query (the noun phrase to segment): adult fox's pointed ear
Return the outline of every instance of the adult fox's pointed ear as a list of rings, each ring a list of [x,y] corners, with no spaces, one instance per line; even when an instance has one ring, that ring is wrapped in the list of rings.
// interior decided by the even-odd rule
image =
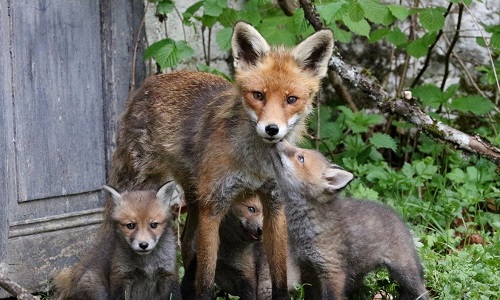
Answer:
[[[110,193],[111,194],[113,203],[118,206],[119,205],[123,202],[123,199],[121,195],[117,190],[112,187],[107,185],[103,185],[102,189]]]
[[[328,66],[328,62],[332,54],[334,44],[332,31],[328,29],[323,29],[311,35],[295,47],[292,51],[293,56],[302,68],[307,72],[310,72],[314,76],[321,78],[326,77]]]
[[[232,52],[234,60],[234,64],[236,68],[244,68],[247,66],[256,65],[256,63],[270,51],[270,47],[266,41],[258,31],[254,27],[247,23],[240,21],[235,24],[233,28],[232,41],[231,39]]]
[[[326,180],[325,185],[325,189],[333,193],[343,188],[354,178],[353,174],[347,171],[336,165],[332,164],[331,166],[327,168],[322,178]]]

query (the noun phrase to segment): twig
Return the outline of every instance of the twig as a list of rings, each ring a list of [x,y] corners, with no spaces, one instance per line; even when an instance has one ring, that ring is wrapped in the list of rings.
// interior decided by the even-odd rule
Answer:
[[[7,291],[10,294],[16,297],[21,300],[38,300],[38,298],[32,295],[25,289],[4,275],[0,273],[0,287]]]
[[[496,83],[498,91],[500,92],[500,83],[497,74],[493,58],[491,52],[490,45],[487,40],[477,21],[477,20],[472,14],[467,5],[462,1],[461,2],[462,4],[467,10],[472,17],[486,45],[487,52],[489,57],[492,68]]]
[[[457,24],[455,33],[447,52],[445,56],[445,70],[443,76],[443,78],[440,89],[444,90],[447,78],[448,78],[449,72],[449,68],[450,58],[453,52],[453,49],[457,42],[459,38],[463,12],[464,7],[463,4],[459,4],[459,8]]]
[[[136,66],[137,52],[138,46],[142,31],[145,21],[146,13],[149,7],[149,1],[147,1],[144,11],[143,17],[140,25],[138,30],[137,37],[134,47],[133,58],[131,70],[131,78],[130,91],[136,90],[135,89],[135,72]]]
[[[343,83],[342,79],[341,79],[337,73],[332,70],[329,70],[328,73],[329,78],[332,85],[335,90],[344,103],[346,103],[350,109],[354,112],[358,112],[359,110],[353,100],[351,94]]]
[[[388,93],[372,80],[362,75],[354,68],[343,61],[338,54],[334,54],[330,59],[328,67],[332,70],[336,71],[341,78],[357,87],[375,101],[378,107],[385,112],[396,114],[401,116],[409,122],[414,124],[419,128],[431,136],[436,139],[442,140],[456,147],[475,154],[481,155],[500,166],[500,149],[483,140],[478,136],[471,136],[438,121],[433,119],[419,108],[412,100],[411,93],[405,93],[405,99],[391,97]],[[310,1],[301,0],[300,3],[305,11],[317,11],[305,5],[314,6]],[[314,21],[321,21],[317,15],[313,14],[305,13],[305,18],[314,18],[314,20],[307,19],[312,25]],[[319,30],[324,26],[318,26]]]
[[[315,31],[318,31],[325,28],[325,26],[320,17],[313,3],[313,0],[299,0],[300,6],[303,8],[305,17],[313,27]]]
[[[436,139],[442,140],[459,148],[475,154],[481,155],[500,166],[500,149],[495,147],[482,139],[478,136],[471,136],[432,118],[426,114],[416,105],[411,97],[406,101],[402,99],[391,97],[387,92],[383,90],[374,82],[360,74],[352,67],[343,62],[339,57],[333,56],[329,62],[329,67],[335,70],[341,77],[360,89],[376,102],[378,107],[383,111],[399,115],[415,125],[420,129]]]
[[[431,54],[433,50],[440,38],[443,34],[443,29],[441,29],[438,33],[432,45],[428,47],[427,55],[425,60],[424,65],[410,86],[413,88],[413,86],[414,88],[428,67],[430,62]],[[444,15],[445,19],[446,18],[450,11],[453,4],[451,1]]]

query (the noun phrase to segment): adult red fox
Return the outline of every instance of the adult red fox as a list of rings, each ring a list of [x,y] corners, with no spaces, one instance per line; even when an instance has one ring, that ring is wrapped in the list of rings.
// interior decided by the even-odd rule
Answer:
[[[333,38],[330,29],[316,32],[292,49],[282,47],[272,48],[252,26],[240,21],[234,27],[232,38],[232,49],[235,65],[235,85],[217,76],[199,72],[180,72],[149,77],[129,101],[122,116],[117,145],[112,162],[111,183],[119,188],[154,188],[171,175],[184,189],[189,213],[182,241],[182,254],[187,276],[191,272],[196,272],[196,287],[189,287],[190,282],[183,281],[183,296],[187,299],[195,298],[189,292],[196,291],[197,299],[211,299],[213,291],[219,236],[219,224],[234,200],[244,191],[256,191],[267,181],[275,177],[269,154],[273,145],[284,138],[294,143],[305,131],[305,118],[311,110],[313,100],[319,88],[321,78],[326,75],[327,65],[333,46]],[[274,298],[288,299],[286,272],[286,224],[282,203],[263,198],[264,219],[263,238],[271,272]],[[197,243],[196,264],[189,262],[194,258],[193,239]],[[108,201],[108,212],[113,204]]]
[[[64,270],[54,277],[54,299],[69,299],[74,300],[83,299],[134,299],[138,300],[147,299],[180,299],[180,292],[178,280],[176,261],[176,246],[171,207],[176,204],[171,197],[175,187],[175,182],[169,182],[156,191],[126,191],[120,194],[114,189],[108,186],[102,187],[111,194],[114,205],[111,215],[114,230],[107,232],[107,236],[98,241],[77,265]]]
[[[273,161],[280,191],[286,200],[285,207],[287,222],[290,251],[299,268],[302,282],[312,284],[304,286],[307,299],[352,299],[362,286],[364,276],[369,272],[384,266],[388,268],[391,277],[398,283],[400,290],[400,300],[428,299],[423,279],[422,267],[414,246],[411,234],[397,214],[389,207],[374,202],[348,199],[339,199],[335,194],[352,180],[353,175],[336,165],[332,164],[319,152],[312,150],[300,149],[284,141],[278,144],[273,156]]]

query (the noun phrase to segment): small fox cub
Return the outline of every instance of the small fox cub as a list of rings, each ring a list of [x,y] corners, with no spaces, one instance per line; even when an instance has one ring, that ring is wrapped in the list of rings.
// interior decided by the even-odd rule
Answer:
[[[121,194],[111,187],[104,185],[103,189],[111,194],[114,205],[112,216],[114,231],[100,240],[78,264],[57,274],[54,279],[54,295],[56,299],[180,299],[180,294],[176,262],[176,247],[175,236],[173,228],[171,206],[176,204],[172,200],[172,194],[175,188],[175,182],[171,181],[162,186],[158,191],[126,191]]]
[[[336,198],[336,193],[353,179],[352,174],[333,164],[329,163],[323,155],[316,151],[297,148],[284,140],[278,144],[273,156],[273,164],[276,170],[278,185],[283,196],[287,201],[285,205],[290,250],[300,270],[302,282],[312,284],[306,287],[306,299],[343,299],[353,296],[362,286],[364,276],[369,272],[383,266],[387,267],[392,278],[400,285],[400,299],[428,299],[424,285],[422,267],[414,246],[411,234],[397,214],[387,206],[367,201]]]
[[[232,51],[235,63],[235,85],[220,77],[200,72],[179,72],[149,77],[127,103],[125,111],[121,118],[117,146],[112,162],[111,183],[119,188],[132,189],[156,187],[170,175],[181,185],[185,193],[189,213],[182,237],[182,254],[187,278],[196,278],[196,283],[183,280],[182,289],[184,299],[195,298],[188,293],[196,292],[197,299],[208,299],[212,298],[218,249],[220,223],[239,194],[246,190],[257,191],[265,182],[275,178],[269,154],[273,145],[284,138],[293,142],[305,132],[305,117],[310,113],[313,100],[320,86],[320,80],[326,75],[328,63],[333,47],[333,36],[330,30],[318,31],[290,50],[283,47],[272,48],[254,27],[244,22],[239,22],[234,25],[232,40]],[[283,205],[266,197],[262,199],[264,215],[263,242],[270,263],[274,298],[289,299],[286,281],[286,224]],[[197,258],[197,263],[189,263],[195,254]],[[107,211],[111,210],[112,204],[108,200]],[[198,246],[195,253],[193,247],[194,243]]]
[[[258,300],[270,299],[272,294],[272,286],[267,261],[262,244],[263,213],[260,198],[257,194],[251,194],[247,195],[243,195],[237,199],[223,220],[220,227],[220,242],[218,254],[215,281],[219,288],[228,293],[234,296],[239,296],[241,300],[250,299],[260,299]],[[287,259],[288,288],[289,292],[294,290],[294,283],[300,282],[298,269],[291,260]]]

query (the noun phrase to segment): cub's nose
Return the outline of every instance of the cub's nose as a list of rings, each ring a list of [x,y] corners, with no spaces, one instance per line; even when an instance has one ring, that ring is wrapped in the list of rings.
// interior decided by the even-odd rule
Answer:
[[[139,242],[139,247],[144,250],[148,248],[149,244],[146,242],[141,242],[140,244]]]
[[[257,233],[260,237],[262,234],[262,227],[258,227],[257,229]]]
[[[265,127],[265,132],[270,136],[275,136],[279,131],[279,127],[275,124],[270,124]]]

